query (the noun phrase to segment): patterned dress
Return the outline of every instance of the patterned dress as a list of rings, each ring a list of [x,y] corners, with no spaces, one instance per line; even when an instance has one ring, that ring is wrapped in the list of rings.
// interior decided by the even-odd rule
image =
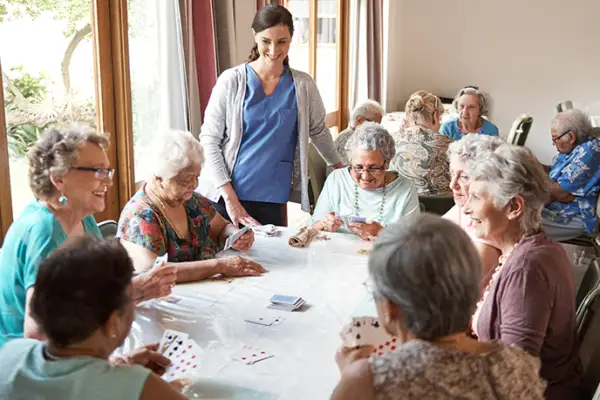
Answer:
[[[596,230],[597,223],[596,206],[600,189],[600,141],[596,138],[590,138],[578,145],[568,154],[560,153],[550,167],[549,178],[558,183],[563,190],[575,196],[575,200],[569,203],[561,203],[554,200],[543,209],[542,216],[547,219],[566,225],[575,218],[581,219],[587,232],[592,232]]]
[[[152,203],[146,194],[144,186],[133,196],[122,211],[119,222],[117,237],[139,245],[160,256],[168,252],[168,261],[175,262],[198,261],[213,258],[218,250],[217,245],[210,236],[210,222],[215,217],[215,212],[208,200],[196,193],[184,205],[187,214],[190,234],[190,240],[179,238],[171,225],[156,205]]]
[[[494,399],[503,400],[522,399],[535,400],[544,398],[545,383],[539,376],[539,361],[516,347],[504,345],[495,341],[496,348],[489,352],[481,354],[472,353],[444,348],[425,341],[415,339],[404,344],[396,350],[381,356],[372,356],[369,361],[375,390],[375,400],[416,399],[420,400],[483,399]]]
[[[407,128],[394,135],[396,146],[396,155],[390,164],[389,169],[397,172],[414,182],[420,195],[451,195],[449,186],[450,182],[449,163],[447,152],[449,144],[453,142],[451,138],[431,130],[415,127]]]

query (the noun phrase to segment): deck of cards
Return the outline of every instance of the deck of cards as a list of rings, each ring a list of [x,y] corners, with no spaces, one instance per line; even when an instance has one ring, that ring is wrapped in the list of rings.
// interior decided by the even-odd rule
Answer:
[[[338,215],[337,217],[343,222],[345,226],[348,226],[354,223],[366,223],[367,219],[363,217],[354,216]]]
[[[253,229],[249,226],[244,226],[244,227],[240,229],[226,239],[225,245],[223,250],[227,250],[231,248],[235,243],[238,239],[246,233],[252,230]]]
[[[390,351],[395,351],[399,344],[398,339],[388,334],[383,327],[375,317],[359,317],[351,319],[353,320],[343,328],[340,334],[344,347],[354,348],[367,345],[375,347],[374,353],[380,356]]]
[[[298,309],[304,305],[306,301],[300,297],[284,295],[276,294],[270,299],[270,303],[267,308],[284,311],[294,311]]]
[[[171,364],[167,368],[162,378],[168,382],[178,379],[191,379],[200,372],[200,361],[204,353],[201,347],[192,339],[190,339],[188,334],[174,330],[166,329],[159,343],[158,351],[170,360]]]

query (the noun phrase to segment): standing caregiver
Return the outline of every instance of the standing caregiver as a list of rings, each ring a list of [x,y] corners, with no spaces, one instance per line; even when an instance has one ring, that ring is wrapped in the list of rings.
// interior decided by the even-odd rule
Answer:
[[[310,139],[328,164],[338,168],[343,167],[325,122],[326,112],[315,82],[309,75],[289,67],[288,54],[294,30],[292,14],[283,6],[269,5],[260,9],[254,18],[252,27],[255,43],[247,62],[227,70],[220,75],[210,97],[200,135],[200,141],[205,151],[206,161],[200,177],[198,191],[212,202],[216,210],[235,225],[273,224],[286,227],[286,204],[290,199],[300,202],[304,211],[309,211],[308,182],[308,145]]]

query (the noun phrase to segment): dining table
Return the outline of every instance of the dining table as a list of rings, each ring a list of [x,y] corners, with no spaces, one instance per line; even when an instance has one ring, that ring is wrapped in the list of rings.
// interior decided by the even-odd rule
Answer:
[[[150,300],[138,305],[131,331],[120,350],[125,353],[143,345],[158,342],[166,328],[187,333],[202,349],[200,370],[184,393],[188,398],[222,399],[328,399],[339,379],[339,373],[335,360],[335,353],[341,345],[340,330],[356,316],[377,316],[372,296],[365,285],[368,275],[368,256],[373,244],[352,234],[320,232],[305,248],[290,247],[288,238],[296,233],[297,229],[278,227],[275,235],[270,237],[256,235],[254,244],[248,252],[222,251],[217,257],[241,256],[261,264],[269,271],[260,276],[232,278],[216,277],[193,283],[177,284],[168,298]],[[307,302],[299,311],[272,310],[266,307],[274,294],[300,296]],[[231,356],[244,346],[250,346],[269,352],[272,357],[250,365],[234,360]],[[279,325],[266,326],[245,321],[258,315],[268,317],[283,317]]]

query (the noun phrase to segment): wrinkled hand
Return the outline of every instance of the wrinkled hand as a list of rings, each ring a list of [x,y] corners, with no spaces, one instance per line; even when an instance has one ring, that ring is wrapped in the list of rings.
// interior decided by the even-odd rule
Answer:
[[[338,218],[336,213],[334,212],[329,212],[321,221],[321,230],[329,232],[337,232],[337,231],[343,224],[343,222]]]
[[[342,372],[349,365],[359,360],[367,358],[372,355],[375,350],[373,346],[362,346],[358,348],[354,348],[342,347],[336,352],[335,359],[338,366],[339,371]]]
[[[169,382],[169,384],[172,388],[178,392],[183,392],[187,387],[191,385],[192,381],[190,379],[184,378],[180,378]]]
[[[371,222],[369,223],[352,223],[348,228],[354,233],[360,237],[364,240],[371,240],[376,237],[383,228],[383,226],[376,222]]]
[[[253,231],[249,231],[240,237],[238,239],[232,246],[233,249],[240,251],[245,251],[249,250],[252,246],[254,242],[254,233]]]
[[[219,271],[222,275],[230,277],[247,276],[258,276],[267,271],[266,269],[257,263],[241,257],[237,256],[233,257],[224,259],[220,259],[220,266]]]
[[[171,292],[171,288],[175,285],[177,278],[177,268],[174,264],[170,263],[159,267],[152,268],[139,274],[132,279],[133,289],[133,298],[136,303],[150,299],[168,296]]]
[[[148,345],[135,349],[131,354],[123,356],[112,356],[110,361],[111,365],[139,365],[149,369],[153,372],[160,376],[164,373],[167,366],[171,363],[168,358],[158,352],[158,343]]]
[[[231,220],[231,223],[237,228],[240,224],[252,226],[260,226],[261,224],[249,215],[237,198],[236,200],[226,200],[225,204],[227,212]]]

